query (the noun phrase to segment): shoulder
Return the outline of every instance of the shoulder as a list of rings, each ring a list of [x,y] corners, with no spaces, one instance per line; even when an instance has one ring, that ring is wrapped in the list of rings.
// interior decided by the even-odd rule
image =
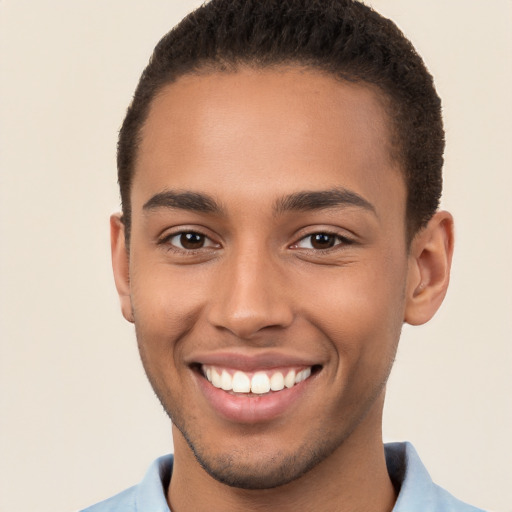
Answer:
[[[172,455],[167,455],[156,460],[152,463],[142,481],[138,484],[106,500],[81,510],[81,512],[169,512],[166,499],[166,492],[171,478],[173,463],[173,459]]]
[[[434,484],[435,490],[435,500],[439,505],[439,512],[486,512],[481,509],[473,506],[461,501],[448,492],[442,488]]]
[[[385,446],[387,467],[390,477],[398,492],[398,497],[393,512],[409,512],[413,510],[422,510],[422,512],[485,512],[480,509],[464,503],[434,483],[411,443],[390,443]]]
[[[135,495],[137,486],[133,486],[110,498],[80,511],[81,512],[118,512],[122,510],[124,512],[135,512]]]

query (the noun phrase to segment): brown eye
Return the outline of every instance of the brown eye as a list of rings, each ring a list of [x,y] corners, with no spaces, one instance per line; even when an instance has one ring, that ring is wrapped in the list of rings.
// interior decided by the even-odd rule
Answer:
[[[324,233],[317,233],[310,236],[310,240],[311,246],[315,249],[327,249],[332,247],[335,245],[337,237],[335,235]]]
[[[179,231],[162,238],[158,243],[168,249],[179,253],[183,255],[189,252],[194,255],[193,251],[205,250],[212,249],[219,249],[221,245],[215,242],[208,236],[196,231]]]
[[[318,251],[325,250],[340,246],[340,248],[354,243],[351,239],[331,233],[325,232],[318,232],[307,236],[298,241],[294,246],[294,248],[314,250]]]
[[[205,244],[205,236],[198,233],[189,232],[187,233],[181,233],[179,236],[179,245],[183,248],[188,250],[192,250],[202,248]]]

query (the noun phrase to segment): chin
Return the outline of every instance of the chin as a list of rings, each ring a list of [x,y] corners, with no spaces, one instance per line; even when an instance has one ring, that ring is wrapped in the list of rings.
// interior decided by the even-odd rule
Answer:
[[[211,477],[220,482],[231,487],[247,490],[257,490],[270,489],[286,485],[300,478],[324,460],[342,443],[343,439],[330,440],[330,442],[317,440],[317,444],[309,442],[291,452],[277,451],[266,452],[255,450],[255,446],[251,446],[244,449],[233,449],[225,453],[213,453],[199,443],[193,443],[186,432],[176,425],[184,437],[199,464]],[[316,448],[312,445],[316,444]]]

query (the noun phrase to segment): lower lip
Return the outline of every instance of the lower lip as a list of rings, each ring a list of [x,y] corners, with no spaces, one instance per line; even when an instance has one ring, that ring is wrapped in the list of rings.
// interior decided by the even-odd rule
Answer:
[[[314,379],[315,375],[312,376],[291,388],[276,392],[272,392],[262,395],[235,395],[224,391],[215,387],[204,377],[196,374],[199,385],[205,397],[214,410],[221,416],[230,421],[241,423],[253,423],[269,421],[274,419],[288,411],[303,395],[306,390]]]

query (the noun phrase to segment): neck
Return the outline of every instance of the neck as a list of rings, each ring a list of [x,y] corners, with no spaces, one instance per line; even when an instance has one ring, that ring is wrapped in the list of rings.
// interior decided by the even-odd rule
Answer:
[[[371,412],[356,429],[330,456],[304,475],[291,483],[276,488],[259,490],[247,490],[230,487],[214,479],[197,463],[192,452],[180,432],[174,426],[175,459],[171,484],[168,490],[168,501],[172,512],[194,512],[198,510],[233,512],[243,510],[250,512],[266,510],[277,510],[284,512],[318,510],[325,512],[343,512],[363,510],[370,512],[391,512],[396,498],[395,491],[387,471],[380,426],[376,433],[371,427],[377,418],[370,417],[377,413],[381,425],[381,409],[376,412]]]

